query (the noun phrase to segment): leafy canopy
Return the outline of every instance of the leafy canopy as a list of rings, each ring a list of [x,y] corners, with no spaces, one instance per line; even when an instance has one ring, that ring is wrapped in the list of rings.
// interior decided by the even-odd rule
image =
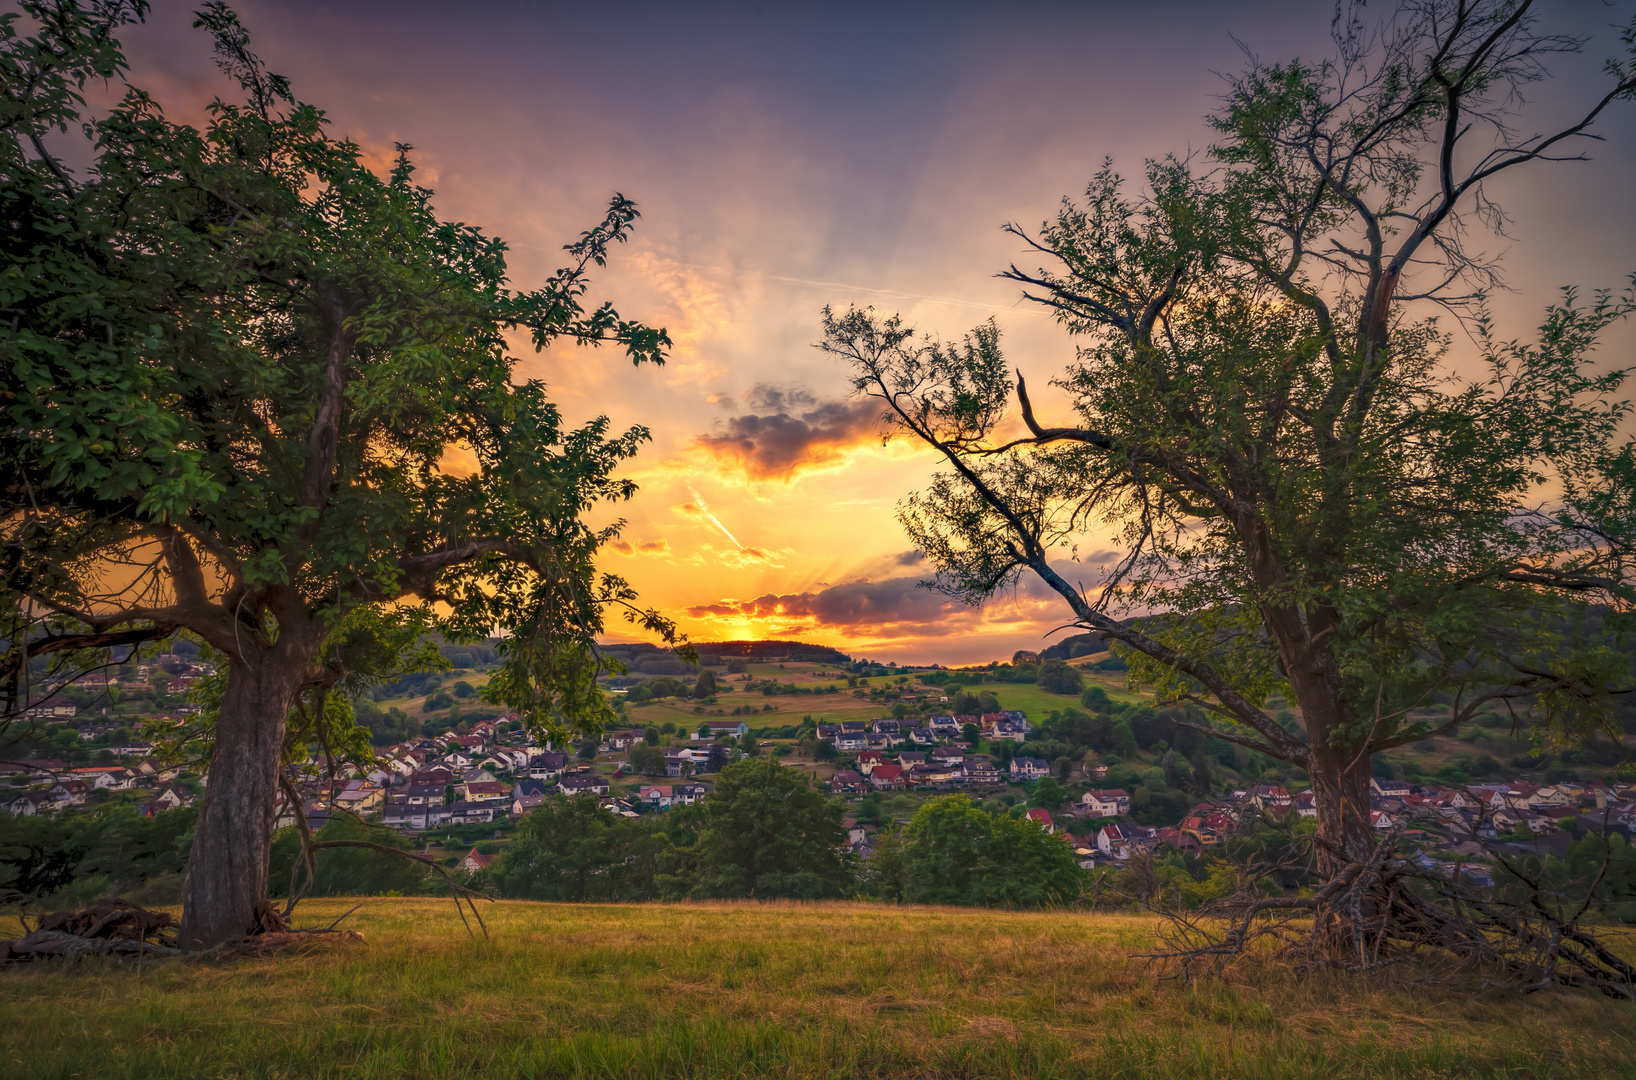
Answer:
[[[31,0],[0,18],[0,210],[6,222],[0,292],[5,419],[6,689],[14,704],[30,694],[23,645],[82,669],[116,647],[190,630],[231,662],[309,630],[318,642],[301,680],[318,689],[431,661],[405,654],[430,629],[456,640],[505,634],[506,665],[488,692],[549,731],[566,718],[593,727],[609,719],[594,641],[609,605],[668,637],[674,631],[617,577],[595,575],[594,554],[621,526],[592,529],[583,520],[594,505],[628,499],[635,486],[615,473],[649,436],[640,426],[615,434],[604,417],[570,427],[537,380],[520,379],[510,341],[616,343],[635,364],[663,362],[668,336],[587,301],[589,274],[628,236],[638,211],[616,195],[602,220],[567,247],[566,265],[533,290],[510,284],[503,241],[438,215],[404,144],[385,176],[371,170],[359,145],[329,135],[325,116],[257,62],[236,16],[219,2],[205,5],[197,24],[214,36],[220,66],[243,90],[242,101],[215,100],[203,129],[167,120],[157,101],[133,84],[106,114],[86,111],[80,90],[88,80],[125,77],[116,32],[146,12],[140,0],[81,6],[68,0]],[[91,167],[74,174],[47,145],[82,124],[96,152]]]

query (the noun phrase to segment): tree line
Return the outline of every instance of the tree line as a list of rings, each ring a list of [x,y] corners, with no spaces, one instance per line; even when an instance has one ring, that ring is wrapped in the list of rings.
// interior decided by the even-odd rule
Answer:
[[[549,800],[530,812],[485,874],[486,882],[500,896],[527,899],[573,901],[621,901],[732,898],[809,900],[852,897],[1021,908],[1065,905],[1078,902],[1082,874],[1068,845],[1026,820],[978,807],[961,794],[929,799],[905,827],[885,833],[874,856],[865,863],[851,854],[843,824],[844,803],[811,788],[808,778],[769,759],[747,759],[722,769],[711,795],[701,803],[630,819],[600,808],[592,795]],[[979,844],[975,857],[957,856],[969,842]]]

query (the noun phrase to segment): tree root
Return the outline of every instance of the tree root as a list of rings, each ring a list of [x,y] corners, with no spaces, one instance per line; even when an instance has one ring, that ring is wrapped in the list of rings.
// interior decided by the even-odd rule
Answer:
[[[1331,853],[1341,868],[1309,896],[1268,896],[1260,887],[1270,867],[1251,868],[1240,890],[1195,912],[1153,908],[1167,920],[1161,934],[1162,950],[1140,955],[1161,978],[1184,980],[1220,975],[1231,960],[1256,950],[1302,974],[1324,969],[1376,976],[1395,968],[1412,969],[1421,981],[1442,981],[1459,974],[1483,973],[1481,985],[1531,993],[1557,986],[1588,988],[1617,999],[1636,1000],[1636,966],[1618,955],[1601,933],[1584,922],[1596,889],[1574,904],[1557,894],[1537,874],[1490,850],[1490,855],[1507,876],[1503,886],[1482,886],[1458,876],[1450,877],[1400,855],[1398,829],[1387,835],[1364,860],[1345,860]]]
[[[34,930],[19,938],[0,944],[0,962],[23,962],[56,957],[71,959],[82,955],[145,956],[170,956],[184,954],[176,946],[173,917],[167,912],[150,910],[120,899],[75,912],[59,911],[39,916]]]

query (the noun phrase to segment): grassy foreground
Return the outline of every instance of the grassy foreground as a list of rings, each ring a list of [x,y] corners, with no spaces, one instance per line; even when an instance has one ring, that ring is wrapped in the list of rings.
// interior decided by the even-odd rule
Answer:
[[[1636,1009],[1580,994],[1460,996],[1440,989],[1371,988],[1322,980],[1298,983],[1275,971],[1225,984],[1156,987],[1128,955],[1151,941],[1152,919],[853,905],[580,906],[513,903],[483,905],[493,939],[468,940],[447,900],[377,899],[348,919],[368,940],[266,958],[61,971],[41,967],[0,972],[0,1069],[6,1077],[707,1077],[1403,1077],[1636,1077]],[[306,922],[328,922],[352,903],[320,900],[302,907]]]

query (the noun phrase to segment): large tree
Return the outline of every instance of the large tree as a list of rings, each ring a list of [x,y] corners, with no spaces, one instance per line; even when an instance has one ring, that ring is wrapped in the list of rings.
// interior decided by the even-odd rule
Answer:
[[[1079,899],[1083,877],[1070,844],[1062,837],[1049,834],[1033,820],[990,811],[963,795],[944,795],[926,801],[892,841],[899,864],[896,898],[904,902],[1022,908],[1070,905]]]
[[[1074,338],[1079,358],[1056,379],[1072,418],[1037,417],[1021,375],[1011,376],[992,323],[945,345],[870,311],[825,312],[823,348],[851,364],[855,390],[883,401],[887,423],[939,452],[948,468],[902,505],[901,519],[949,594],[979,604],[1031,573],[1060,595],[1072,625],[1100,633],[1131,661],[1132,678],[1212,711],[1215,735],[1305,769],[1317,793],[1319,857],[1331,873],[1371,857],[1370,755],[1459,728],[1485,709],[1507,706],[1551,722],[1545,737],[1581,736],[1607,717],[1613,695],[1630,690],[1631,543],[1636,540],[1636,451],[1623,439],[1625,370],[1591,356],[1599,332],[1636,308],[1636,294],[1567,297],[1549,310],[1537,342],[1499,340],[1487,313],[1500,268],[1482,254],[1480,233],[1504,221],[1489,189],[1494,178],[1577,155],[1604,111],[1636,92],[1631,60],[1609,61],[1607,90],[1558,131],[1522,133],[1526,89],[1583,42],[1542,31],[1527,1],[1411,0],[1383,19],[1363,20],[1361,5],[1340,7],[1329,60],[1247,65],[1209,119],[1220,140],[1199,158],[1152,161],[1136,194],[1107,165],[1038,232],[1007,226],[1046,266],[1005,271]],[[1101,570],[1071,566],[1080,544],[1113,530],[1125,552]],[[1276,693],[1300,705],[1301,730],[1287,731],[1263,706]],[[1458,364],[1450,312],[1475,346]]]
[[[726,897],[820,899],[842,896],[852,884],[852,870],[843,854],[846,835],[842,823],[842,801],[828,798],[812,787],[810,775],[781,765],[776,758],[748,758],[719,770],[713,790],[702,806],[702,825],[694,848],[697,861],[690,894],[697,897]]]
[[[352,739],[350,708],[330,688],[395,669],[427,630],[460,639],[504,633],[505,664],[489,690],[540,729],[594,728],[611,715],[594,679],[603,668],[593,644],[608,604],[665,633],[664,620],[635,608],[623,582],[594,576],[596,549],[619,528],[590,529],[586,512],[635,490],[615,472],[648,436],[643,428],[612,434],[605,418],[569,428],[539,382],[520,379],[507,340],[618,342],[634,362],[662,362],[667,336],[584,302],[589,271],[629,234],[637,210],[617,196],[602,221],[567,248],[570,264],[532,291],[509,286],[503,242],[435,214],[430,191],[415,184],[407,146],[384,177],[249,52],[247,34],[229,9],[209,3],[199,17],[244,99],[215,101],[204,129],[169,121],[155,100],[130,84],[112,110],[87,114],[78,91],[90,79],[124,77],[117,30],[145,13],[141,0],[28,0],[29,34],[12,14],[0,21],[5,235],[4,446],[8,689],[26,697],[31,658],[54,654],[81,668],[106,652],[187,631],[216,651],[226,676],[198,734],[210,748],[208,786],[187,873],[183,941],[206,947],[247,932],[267,891],[268,847],[282,763],[312,740]],[[49,145],[80,120],[96,146],[94,164],[76,174]]]

